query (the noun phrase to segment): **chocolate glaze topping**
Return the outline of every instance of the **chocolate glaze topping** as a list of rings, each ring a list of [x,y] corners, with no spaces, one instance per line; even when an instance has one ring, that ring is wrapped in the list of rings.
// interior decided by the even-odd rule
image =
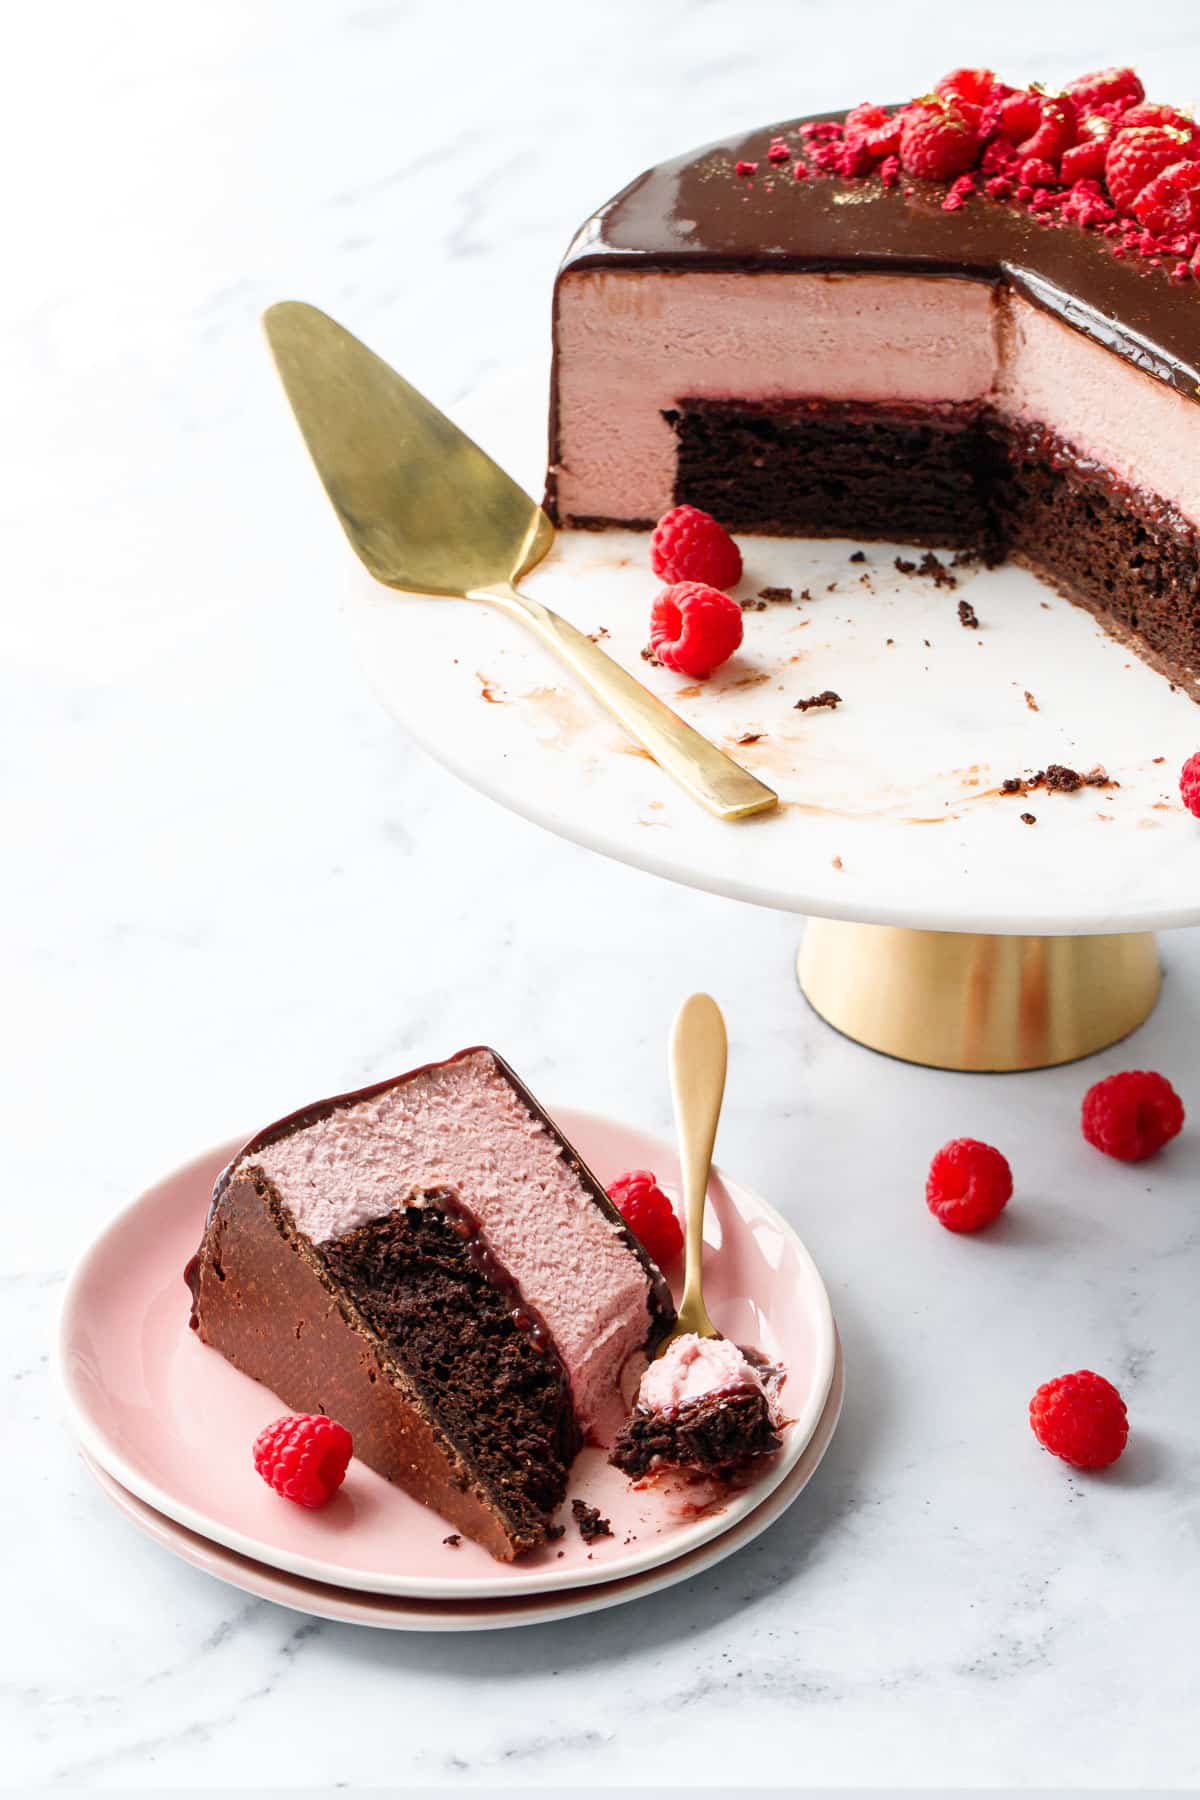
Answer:
[[[782,137],[803,159],[802,119],[762,128],[659,165],[638,177],[582,226],[566,255],[559,276],[588,268],[857,271],[867,270],[1001,281],[1189,399],[1200,400],[1200,295],[1172,283],[1166,268],[1114,257],[1107,239],[1075,224],[1039,225],[1027,210],[978,195],[954,212],[944,211],[945,186],[908,177],[889,190],[876,175],[855,179],[818,173],[796,181],[790,163],[774,166],[766,158],[771,139]],[[753,177],[738,177],[734,167],[742,159],[759,163]]]

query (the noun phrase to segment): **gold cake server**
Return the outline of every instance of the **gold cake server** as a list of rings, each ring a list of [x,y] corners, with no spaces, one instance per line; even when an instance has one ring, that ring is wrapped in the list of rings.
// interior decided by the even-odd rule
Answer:
[[[679,1149],[685,1216],[685,1282],[675,1326],[656,1351],[656,1359],[678,1338],[690,1332],[707,1339],[722,1336],[709,1318],[702,1291],[703,1224],[712,1156],[725,1085],[727,1061],[727,1037],[723,1016],[715,1001],[707,994],[695,994],[685,1001],[673,1024],[669,1055],[669,1070]]]
[[[670,776],[715,815],[739,820],[776,806],[777,794],[699,734],[574,626],[513,585],[544,558],[555,534],[546,514],[477,445],[376,355],[322,311],[301,302],[280,302],[264,313],[264,328],[282,383],[318,473],[352,548],[377,581],[402,591],[487,602],[528,627]]]

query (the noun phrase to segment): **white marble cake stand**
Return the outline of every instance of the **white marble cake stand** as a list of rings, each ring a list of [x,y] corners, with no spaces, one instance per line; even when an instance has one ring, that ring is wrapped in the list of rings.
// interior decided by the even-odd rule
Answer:
[[[705,734],[720,743],[779,791],[779,811],[739,824],[720,823],[696,806],[603,714],[527,633],[478,604],[394,595],[349,561],[344,612],[370,680],[396,716],[431,754],[479,790],[561,836],[669,879],[753,903],[810,915],[800,979],[812,1003],[832,1022],[873,1047],[939,1066],[1009,1069],[1065,1061],[1114,1041],[1146,1017],[1159,991],[1155,930],[1200,922],[1200,829],[1178,799],[1178,768],[1200,742],[1200,709],[1065,601],[1020,569],[960,569],[953,591],[893,566],[912,550],[847,542],[742,538],[746,572],[738,597],[780,585],[812,597],[747,612],[743,650],[708,683],[696,684],[641,660],[654,582],[644,534],[566,532],[524,585],[603,644]],[[544,464],[545,371],[524,370],[496,380],[457,410],[460,423],[536,495]],[[1120,786],[1010,798],[998,792],[1004,779],[1058,762],[1085,772],[1102,764]],[[843,697],[838,710],[796,711],[794,702],[830,688]],[[980,628],[963,627],[959,600],[974,607]]]

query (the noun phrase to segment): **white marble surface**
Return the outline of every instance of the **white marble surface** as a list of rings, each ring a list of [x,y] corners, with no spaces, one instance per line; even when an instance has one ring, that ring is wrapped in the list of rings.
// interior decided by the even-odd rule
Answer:
[[[260,306],[288,292],[328,305],[448,403],[490,369],[539,350],[555,258],[581,212],[650,159],[735,126],[840,98],[908,92],[981,50],[1014,72],[1051,79],[1135,53],[1156,92],[1200,94],[1192,2],[1010,4],[981,27],[953,4],[575,4],[61,3],[6,11],[3,499],[4,941],[7,1240],[0,1336],[7,1390],[3,1722],[7,1778],[105,1787],[754,1781],[1190,1785],[1200,1774],[1193,1710],[1200,1665],[1200,1370],[1195,1353],[1200,1131],[1144,1171],[1102,1163],[1077,1138],[1074,1111],[1094,1066],[1014,1079],[953,1078],[886,1064],[835,1038],[806,1013],[791,983],[796,921],[670,887],[546,837],[456,785],[402,739],[364,689],[332,616],[345,550],[304,466],[255,333]],[[165,1165],[292,1104],[483,1037],[495,1041],[544,1093],[667,1128],[663,1033],[679,996],[702,983],[727,1005],[734,1049],[722,1158],[797,1219],[827,1275],[846,1341],[849,1400],[834,1450],[800,1505],[760,1543],[708,1577],[634,1608],[498,1639],[389,1637],[316,1624],[223,1590],[136,1537],[89,1485],[58,1425],[46,1351],[65,1265],[116,1204]],[[1040,1379],[1081,1364],[1112,1374],[1131,1403],[1133,1448],[1109,1478],[1078,1480],[1034,1446],[1022,1413]],[[924,1214],[920,1188],[929,1151],[965,1131],[1010,1148],[1020,1188],[1008,1220],[984,1242],[954,1240]],[[1100,1069],[1137,1061],[1173,1072],[1200,1118],[1195,1051],[1200,949],[1190,935],[1166,942],[1169,983],[1151,1025]]]

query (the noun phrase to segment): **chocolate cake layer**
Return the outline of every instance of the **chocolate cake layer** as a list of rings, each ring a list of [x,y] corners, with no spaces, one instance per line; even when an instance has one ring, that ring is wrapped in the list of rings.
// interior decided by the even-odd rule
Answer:
[[[1086,462],[1052,434],[1009,421],[987,421],[990,448],[987,492],[997,538],[1008,554],[1054,585],[1069,599],[1091,611],[1102,625],[1200,702],[1200,543],[1192,526],[1171,509]]]
[[[685,1402],[671,1412],[636,1410],[617,1437],[609,1461],[633,1479],[639,1479],[661,1464],[727,1479],[752,1460],[780,1449],[780,1440],[773,1427],[768,1400],[761,1391],[742,1390],[732,1393],[713,1393]]]
[[[851,402],[792,401],[778,407],[706,400],[685,400],[669,418],[678,440],[676,497],[710,512],[734,531],[814,537],[839,536],[891,539],[930,546],[983,547],[990,541],[991,521],[983,471],[984,444],[978,407],[894,408]]]
[[[483,1482],[515,1540],[536,1540],[565,1496],[569,1466],[580,1445],[567,1374],[547,1330],[492,1251],[474,1219],[453,1194],[443,1191],[414,1195],[411,1203],[320,1247],[315,1253],[355,1306],[424,1406],[436,1412],[439,1426]]]
[[[791,403],[775,408],[698,401],[682,406],[672,421],[679,440],[678,498],[709,510],[731,530],[802,536],[845,536],[977,549],[992,562],[1012,556],[1047,581],[1200,701],[1200,544],[1196,531],[1177,511],[1113,478],[1048,430],[1011,419],[991,408],[904,410],[850,403]]]

